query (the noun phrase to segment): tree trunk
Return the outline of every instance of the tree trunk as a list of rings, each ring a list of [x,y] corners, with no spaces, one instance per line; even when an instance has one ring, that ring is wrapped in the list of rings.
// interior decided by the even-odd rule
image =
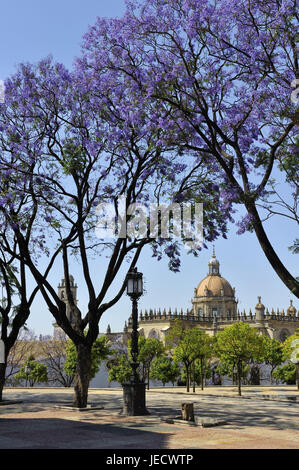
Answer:
[[[235,369],[235,365],[232,370],[232,386],[236,385],[236,378]]]
[[[270,384],[272,387],[273,383],[273,369],[274,371],[273,367],[270,372]]]
[[[76,345],[77,357],[77,368],[74,383],[74,391],[73,406],[80,408],[83,408],[87,406],[88,391],[90,379],[91,359],[91,346],[80,344]]]
[[[201,367],[201,390],[204,390],[204,370],[203,359],[200,359]]]
[[[193,393],[197,392],[196,391],[195,380],[195,362],[194,360],[192,368],[193,376]]]
[[[3,388],[5,383],[5,378],[6,364],[4,363],[0,363],[0,401],[2,401]]]
[[[297,388],[299,391],[299,363],[297,363],[296,366],[296,378]]]
[[[270,242],[265,232],[257,210],[255,204],[246,202],[245,205],[247,210],[249,214],[253,216],[252,224],[260,245],[272,267],[275,271],[282,281],[293,294],[299,299],[299,283],[289,272],[281,261],[277,255]]]
[[[238,363],[237,368],[237,374],[238,390],[238,395],[241,396],[241,381],[242,367],[242,363]]]
[[[150,383],[149,385],[150,381],[150,367],[148,367],[147,372],[147,390],[151,389],[150,388]]]
[[[191,391],[190,390],[190,375],[189,366],[186,366],[186,382],[187,392]]]

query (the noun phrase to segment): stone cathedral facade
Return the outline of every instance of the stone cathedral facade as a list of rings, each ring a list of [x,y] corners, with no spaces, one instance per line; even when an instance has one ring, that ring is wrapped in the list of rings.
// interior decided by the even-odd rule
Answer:
[[[148,337],[155,337],[164,341],[168,331],[171,327],[175,319],[179,319],[188,327],[201,329],[212,335],[238,321],[246,322],[252,327],[257,329],[260,334],[264,334],[282,342],[299,327],[299,315],[291,300],[286,312],[272,309],[271,311],[262,304],[261,297],[258,297],[258,301],[254,308],[248,312],[238,310],[238,302],[236,299],[235,290],[225,278],[220,274],[220,264],[216,257],[213,249],[213,254],[208,264],[208,275],[200,281],[198,285],[194,290],[194,295],[191,301],[191,307],[186,311],[151,309],[140,312],[139,319],[139,334]],[[130,334],[132,318],[129,318],[128,324],[125,325],[125,332]]]
[[[208,264],[208,274],[195,288],[190,308],[185,311],[158,309],[151,309],[140,311],[138,323],[140,336],[157,338],[164,342],[168,331],[176,319],[180,320],[188,327],[201,329],[212,335],[238,321],[242,321],[257,329],[260,334],[264,334],[282,342],[299,327],[299,314],[291,301],[286,311],[277,309],[269,311],[263,304],[260,296],[254,308],[248,312],[238,310],[238,302],[236,298],[235,288],[221,275],[219,262],[213,249],[213,254]],[[123,332],[112,333],[109,324],[106,333],[112,337],[116,337],[126,343],[130,336],[132,324],[131,316],[125,324]],[[58,297],[65,301],[67,306],[66,313],[70,321],[72,321],[72,313],[67,299],[65,281],[64,277],[58,285]],[[72,275],[70,281],[73,297],[77,305],[77,286]],[[54,337],[61,329],[54,322]]]

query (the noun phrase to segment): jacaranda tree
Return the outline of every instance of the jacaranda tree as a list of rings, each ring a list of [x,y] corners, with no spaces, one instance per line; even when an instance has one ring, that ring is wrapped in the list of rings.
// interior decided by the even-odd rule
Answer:
[[[99,334],[99,322],[103,314],[120,299],[125,289],[125,278],[120,269],[127,264],[128,269],[135,266],[144,245],[152,244],[154,256],[160,259],[163,246],[171,269],[178,272],[180,264],[179,243],[172,238],[163,239],[151,236],[149,224],[142,225],[138,213],[141,202],[145,208],[153,201],[167,200],[168,195],[191,190],[188,183],[194,178],[202,180],[202,191],[206,192],[213,183],[212,169],[202,168],[200,164],[195,169],[181,160],[173,143],[173,134],[168,130],[161,129],[157,120],[169,114],[169,110],[162,109],[150,99],[139,101],[139,92],[129,91],[122,76],[113,76],[98,64],[95,87],[87,65],[70,71],[50,58],[46,58],[35,65],[27,64],[20,65],[16,74],[5,81],[5,101],[0,110],[1,144],[1,171],[7,175],[10,185],[3,190],[0,208],[6,224],[13,233],[14,243],[17,247],[17,260],[22,262],[34,280],[56,322],[75,344],[78,362],[74,385],[74,406],[86,407],[91,364],[91,349]],[[211,240],[226,232],[226,221],[222,219],[223,208],[219,202],[219,196],[212,195],[203,217],[210,222],[203,229],[206,239]],[[81,311],[73,297],[70,282],[70,272],[76,256],[79,261],[82,271],[81,285],[85,284],[88,295],[86,312]],[[111,239],[99,234],[98,225],[108,205],[115,210],[114,215],[118,223]],[[66,285],[66,296],[72,315],[67,315],[65,301],[56,293],[56,285],[51,284],[48,275],[54,267],[63,271]],[[92,255],[101,256],[100,272],[94,275]],[[10,256],[14,246],[6,242],[4,249]],[[112,284],[117,285],[116,295],[108,292]],[[19,207],[21,193],[25,202]],[[41,268],[47,258],[47,270]],[[111,213],[108,225],[115,220]],[[122,206],[117,201],[123,195]]]
[[[8,358],[29,316],[31,307],[38,291],[38,286],[28,287],[30,277],[24,259],[20,256],[20,252],[13,228],[16,219],[22,212],[22,223],[24,236],[25,240],[30,232],[30,225],[27,212],[28,198],[26,194],[26,188],[28,189],[30,183],[21,179],[14,175],[12,170],[5,168],[0,174],[0,195],[1,200],[0,205],[0,275],[1,291],[0,314],[0,329],[1,333],[0,338],[3,342],[4,348],[4,362],[0,364],[0,402],[2,399],[2,394],[5,381]],[[49,271],[49,265],[43,270],[43,276],[46,278]]]
[[[98,74],[98,63],[110,70],[112,75],[121,73],[130,93],[134,91],[169,113],[157,118],[160,131],[169,131],[176,136],[177,146],[182,155],[182,161],[193,161],[194,167],[201,161],[213,168],[214,180],[213,191],[219,193],[227,204],[241,205],[245,211],[245,217],[236,221],[239,233],[249,230],[254,232],[265,255],[282,282],[299,298],[299,285],[279,257],[267,236],[257,204],[272,190],[271,177],[276,169],[285,171],[284,163],[299,150],[295,140],[298,123],[297,99],[294,88],[299,78],[297,41],[298,17],[295,0],[202,0],[142,0],[126,2],[128,10],[121,19],[98,19],[85,36],[83,47],[83,58],[77,62],[84,69],[89,68],[90,77]],[[289,181],[292,192],[295,180]]]

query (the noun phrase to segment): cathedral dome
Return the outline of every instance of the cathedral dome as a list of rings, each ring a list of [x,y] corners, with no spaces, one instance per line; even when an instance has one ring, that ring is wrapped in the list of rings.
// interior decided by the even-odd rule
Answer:
[[[195,290],[195,295],[198,297],[207,297],[211,296],[216,297],[221,297],[225,296],[234,298],[235,294],[234,290],[226,279],[221,276],[219,270],[220,264],[215,255],[215,250],[213,247],[213,254],[208,264],[209,268],[209,272],[208,276],[203,279]]]
[[[196,290],[196,295],[199,296],[223,296],[234,297],[235,294],[233,289],[228,281],[219,275],[209,275],[201,281],[198,286]]]

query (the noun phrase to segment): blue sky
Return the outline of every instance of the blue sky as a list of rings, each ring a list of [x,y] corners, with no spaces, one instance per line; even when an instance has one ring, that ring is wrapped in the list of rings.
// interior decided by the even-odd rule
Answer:
[[[51,53],[55,59],[70,67],[74,57],[80,53],[81,37],[97,16],[120,16],[124,10],[124,0],[69,0],[45,2],[38,0],[12,0],[1,4],[0,54],[0,80],[4,80],[9,75],[15,71],[18,62],[35,62]],[[221,239],[215,243],[217,257],[220,262],[221,273],[236,289],[240,310],[254,308],[259,294],[263,302],[269,309],[280,307],[286,310],[292,298],[288,290],[282,283],[266,259],[254,234],[247,233],[241,236],[236,235],[237,227],[231,227],[228,240]],[[189,308],[194,288],[207,273],[207,265],[212,253],[212,245],[208,250],[204,250],[198,258],[182,256],[182,268],[180,273],[174,274],[168,271],[166,260],[158,262],[152,258],[147,248],[137,266],[144,274],[148,293],[140,300],[140,308]],[[298,275],[298,256],[292,255],[287,248],[296,237],[295,224],[281,218],[274,218],[265,225],[267,234],[281,259],[293,275]],[[104,332],[109,322],[113,331],[119,331],[130,314],[130,301],[125,295],[119,303],[103,316],[99,329]],[[38,334],[52,334],[53,330],[52,325],[53,319],[39,296],[34,305],[28,324]],[[79,306],[84,310],[86,299],[84,290],[80,284],[80,266],[75,266],[72,271],[78,286]],[[51,279],[55,286],[63,275],[57,265]],[[93,266],[94,276],[101,277],[101,268],[102,260],[98,260]],[[125,276],[126,266],[119,277]],[[294,299],[295,307],[299,308],[298,301]]]

